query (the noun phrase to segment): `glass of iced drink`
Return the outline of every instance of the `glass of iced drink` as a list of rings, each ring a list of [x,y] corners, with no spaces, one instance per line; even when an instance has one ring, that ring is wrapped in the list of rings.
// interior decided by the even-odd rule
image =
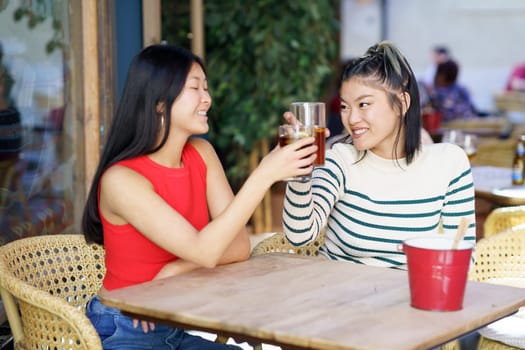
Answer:
[[[321,102],[293,102],[290,106],[290,110],[294,115],[299,124],[313,128],[313,135],[315,138],[315,143],[318,147],[316,160],[313,162],[314,166],[323,166],[325,162],[325,152],[326,130],[326,112],[325,103]]]
[[[313,136],[314,129],[311,127],[297,124],[295,125],[288,124],[286,125],[279,125],[279,133],[278,140],[280,147],[283,147],[298,140],[302,138],[309,137]],[[285,179],[285,181],[294,181],[305,182],[311,179],[311,175],[303,175]]]

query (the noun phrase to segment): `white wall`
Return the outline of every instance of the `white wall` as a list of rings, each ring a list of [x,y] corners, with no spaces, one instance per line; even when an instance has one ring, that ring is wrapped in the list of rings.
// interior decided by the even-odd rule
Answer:
[[[493,94],[502,90],[513,66],[525,60],[525,0],[443,0],[435,1],[413,0],[386,0],[386,38],[396,43],[407,57],[417,75],[421,75],[430,63],[430,53],[433,46],[439,43],[448,46],[461,68],[459,80],[470,90],[475,104],[478,108],[489,111],[494,109]],[[360,55],[371,45],[381,39],[380,25],[382,20],[381,15],[380,0],[341,0],[341,59]]]

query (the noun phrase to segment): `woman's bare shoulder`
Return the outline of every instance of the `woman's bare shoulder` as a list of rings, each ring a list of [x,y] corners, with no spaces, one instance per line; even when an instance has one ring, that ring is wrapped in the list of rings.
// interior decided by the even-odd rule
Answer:
[[[151,184],[144,176],[132,169],[125,166],[119,165],[113,165],[105,171],[101,178],[101,188],[104,189],[113,191],[114,190],[118,191],[119,189],[126,188],[134,188],[137,186],[151,186]]]
[[[188,143],[194,147],[204,159],[207,164],[209,160],[218,158],[217,157],[216,152],[212,144],[207,140],[203,138],[199,137],[193,137],[189,139]]]

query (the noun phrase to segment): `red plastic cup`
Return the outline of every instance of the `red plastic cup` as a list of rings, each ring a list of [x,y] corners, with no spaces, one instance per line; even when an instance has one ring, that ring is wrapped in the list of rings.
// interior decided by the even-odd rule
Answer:
[[[457,249],[452,249],[453,239],[428,237],[408,239],[403,242],[403,250],[407,258],[411,303],[412,307],[425,310],[442,311],[454,311],[462,309],[470,261],[473,249],[473,243],[460,240]]]
[[[423,127],[430,133],[435,132],[439,130],[441,126],[442,117],[440,112],[436,111],[434,111],[427,113],[423,113],[422,117],[423,121]]]

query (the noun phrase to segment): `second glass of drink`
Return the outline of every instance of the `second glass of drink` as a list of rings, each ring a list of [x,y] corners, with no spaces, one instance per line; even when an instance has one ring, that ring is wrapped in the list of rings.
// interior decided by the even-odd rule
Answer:
[[[315,139],[315,143],[318,147],[316,160],[314,162],[314,166],[323,166],[325,162],[325,147],[326,135],[325,137],[326,124],[325,117],[326,119],[325,103],[321,102],[293,102],[290,106],[290,110],[301,125],[313,128],[313,131]]]
[[[283,147],[298,140],[302,138],[309,137],[313,136],[313,128],[302,125],[279,125],[279,136],[278,140],[280,147]],[[292,181],[305,182],[311,179],[311,175],[298,176],[286,179],[284,181]]]

